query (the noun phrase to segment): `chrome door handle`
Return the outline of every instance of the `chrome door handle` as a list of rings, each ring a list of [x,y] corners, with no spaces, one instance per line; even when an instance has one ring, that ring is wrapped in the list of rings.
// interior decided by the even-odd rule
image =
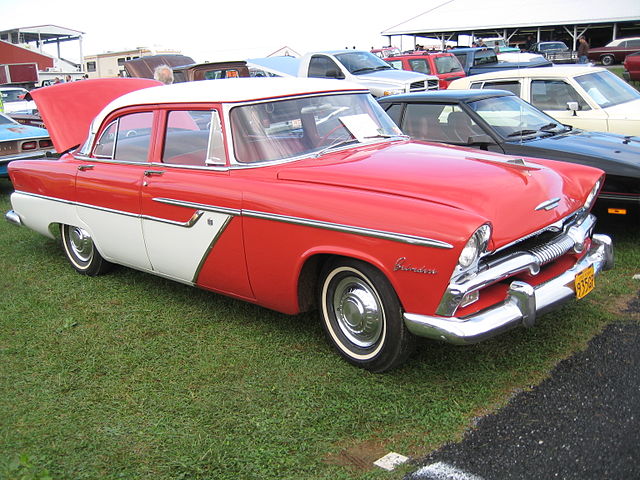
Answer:
[[[147,170],[145,171],[144,172],[144,176],[148,177],[153,176],[159,176],[163,175],[164,171],[158,170]]]
[[[91,170],[96,166],[92,165],[81,165],[76,168],[80,171],[82,171]]]

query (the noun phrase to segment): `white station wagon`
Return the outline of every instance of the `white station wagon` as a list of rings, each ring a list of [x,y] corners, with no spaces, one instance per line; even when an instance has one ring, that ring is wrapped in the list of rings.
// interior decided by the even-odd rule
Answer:
[[[601,67],[562,66],[493,72],[471,76],[453,81],[448,89],[498,89],[511,91],[564,124],[590,131],[601,131],[629,135],[640,135],[640,93],[626,82],[609,71]]]

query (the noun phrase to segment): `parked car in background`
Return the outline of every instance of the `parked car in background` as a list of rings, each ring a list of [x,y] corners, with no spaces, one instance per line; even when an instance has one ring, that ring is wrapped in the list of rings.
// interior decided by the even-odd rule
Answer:
[[[205,80],[223,79],[245,77],[249,76],[249,69],[246,61],[228,61],[224,62],[210,62],[198,64],[191,64],[173,67],[174,83]]]
[[[18,87],[10,87],[2,86],[0,89],[0,94],[2,97],[2,103],[4,107],[4,113],[11,115],[15,113],[31,114],[37,109],[36,104],[32,101],[26,100],[25,98],[30,92],[24,88]]]
[[[400,55],[401,53],[400,49],[397,47],[387,46],[389,47],[383,47],[379,49],[371,49],[373,50],[369,51],[380,58],[384,59],[387,57],[396,55]]]
[[[498,90],[448,90],[444,91],[402,95],[382,98],[379,102],[403,132],[416,139],[462,145],[515,156],[536,157],[564,161],[602,168],[606,174],[605,183],[599,195],[599,203],[608,213],[620,215],[630,214],[640,221],[640,138],[599,132],[588,132],[563,125],[510,92]]]
[[[555,64],[572,63],[577,63],[577,52],[570,50],[564,42],[558,41],[547,41],[543,42],[535,43],[532,47],[530,52],[535,53],[545,56],[543,57]]]
[[[42,158],[54,151],[53,145],[48,133],[45,129],[21,124],[6,115],[0,114],[0,177],[7,177],[7,168],[9,163],[15,160],[24,159]]]
[[[525,61],[517,61],[511,62],[503,61],[499,61],[497,54],[494,49],[483,47],[471,47],[467,48],[455,48],[450,51],[458,58],[467,76],[476,75],[489,72],[516,69],[527,69],[550,66],[553,64],[541,56],[537,58],[529,58]]]
[[[400,55],[396,55],[385,58],[385,61],[390,64],[393,68],[400,70],[408,70],[437,76],[439,80],[439,89],[446,89],[451,81],[466,76],[465,72],[457,58],[452,53],[446,52],[440,52],[421,51],[410,54]]]
[[[66,256],[78,273],[96,275],[117,263],[247,301],[288,314],[317,308],[329,341],[348,362],[373,371],[386,371],[407,360],[417,335],[462,344],[477,342],[516,326],[532,326],[542,312],[587,294],[594,288],[594,277],[613,264],[611,239],[593,233],[596,218],[589,212],[602,184],[602,170],[566,163],[509,157],[493,153],[410,142],[363,86],[342,81],[292,78],[240,78],[232,81],[183,83],[153,88],[158,83],[144,79],[86,80],[52,93],[53,88],[33,92],[46,123],[60,124],[57,105],[71,95],[77,102],[79,114],[52,137],[59,150],[69,150],[58,162],[22,161],[9,165],[14,188],[7,220],[48,236],[58,228]],[[112,89],[126,85],[132,92],[111,99]]]
[[[248,60],[249,65],[253,72],[266,71],[271,75],[292,76],[303,78],[319,78],[344,80],[367,87],[373,96],[378,97],[413,91],[438,90],[438,77],[417,72],[396,70],[383,60],[370,52],[355,50],[339,50],[334,51],[306,53],[302,58],[287,56],[260,58],[255,58]]]
[[[614,40],[603,47],[594,48],[590,48],[588,55],[589,60],[602,63],[605,66],[610,66],[616,63],[622,63],[627,55],[640,51],[640,37],[630,37],[630,38]]]
[[[520,52],[520,49],[517,47],[512,47],[508,46],[503,37],[488,37],[481,39],[485,46],[492,48],[498,53]]]
[[[155,55],[145,56],[124,62],[124,70],[125,76],[136,78],[143,78],[154,79],[154,70],[161,65],[165,65],[172,67],[195,64],[195,61],[190,57],[178,54],[159,54]]]
[[[623,74],[625,79],[633,81],[640,81],[640,51],[635,53],[627,55],[624,62],[624,70]]]
[[[590,131],[599,131],[629,135],[640,135],[640,93],[621,78],[601,67],[575,66],[557,66],[539,69],[527,69],[496,72],[460,79],[451,83],[449,87],[454,89],[483,88],[509,90],[562,123]]]

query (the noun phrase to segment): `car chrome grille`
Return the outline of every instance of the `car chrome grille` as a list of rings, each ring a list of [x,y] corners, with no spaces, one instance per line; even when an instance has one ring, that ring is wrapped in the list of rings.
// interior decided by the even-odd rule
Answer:
[[[560,257],[573,248],[575,243],[573,239],[564,234],[553,240],[529,249],[529,252],[536,257],[541,264],[546,264]]]
[[[410,84],[410,91],[423,91],[426,89],[425,82],[426,81],[421,81],[417,82],[414,82]]]

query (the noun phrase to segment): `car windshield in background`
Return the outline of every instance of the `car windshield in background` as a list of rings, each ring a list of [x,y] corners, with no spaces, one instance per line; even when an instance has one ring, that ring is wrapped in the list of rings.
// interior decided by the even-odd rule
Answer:
[[[473,109],[482,119],[495,129],[498,134],[507,139],[511,139],[526,136],[560,131],[566,129],[563,125],[515,96],[489,98],[469,103],[469,107]]]
[[[439,74],[443,74],[463,71],[461,64],[455,56],[440,56],[435,58],[436,69]]]
[[[336,57],[350,73],[355,75],[368,73],[379,70],[387,70],[392,68],[389,64],[380,58],[368,52],[350,52],[336,55]]]
[[[494,51],[488,50],[486,51],[477,51],[474,61],[474,65],[479,65],[493,63],[498,63],[498,58]]]
[[[279,160],[301,156],[352,143],[370,141],[391,136],[401,135],[400,131],[373,98],[368,94],[329,95],[269,102],[236,107],[232,109],[230,115],[235,155],[239,163],[250,163]]]
[[[566,51],[569,49],[568,48],[564,43],[560,42],[552,42],[548,43],[542,43],[539,47],[541,51],[550,50]]]
[[[5,103],[24,101],[24,95],[29,92],[26,90],[5,90],[1,92],[2,96],[2,101]]]
[[[576,81],[601,108],[605,108],[635,100],[640,99],[640,93],[626,82],[614,74],[608,71],[599,71],[601,72],[590,73],[575,77]]]
[[[5,124],[13,124],[17,122],[15,122],[9,118],[0,113],[0,125]]]

